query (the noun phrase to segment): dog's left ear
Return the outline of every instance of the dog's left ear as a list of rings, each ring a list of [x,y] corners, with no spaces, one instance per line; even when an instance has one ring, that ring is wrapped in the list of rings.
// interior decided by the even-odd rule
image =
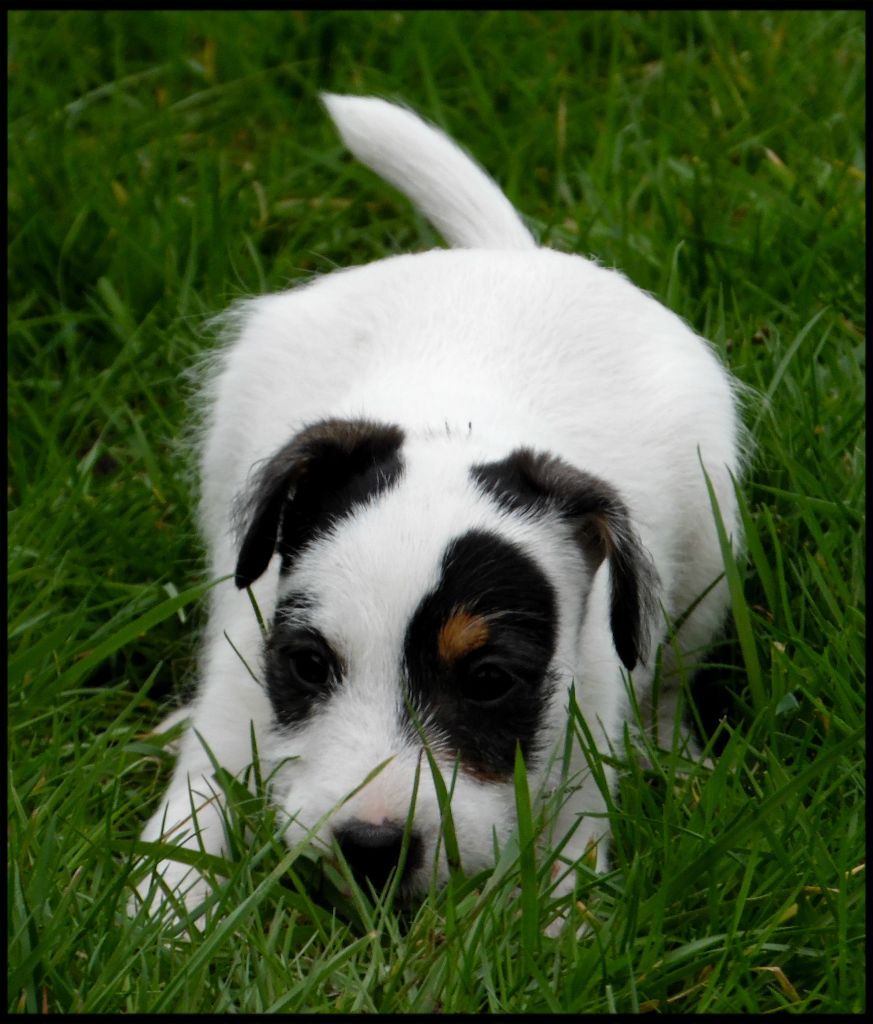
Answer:
[[[615,490],[601,479],[576,469],[560,458],[526,449],[518,449],[504,460],[472,467],[472,474],[482,487],[506,507],[516,511],[555,511],[572,525],[577,541],[593,572],[606,557],[611,571],[610,626],[616,650],[628,671],[645,658],[649,644],[649,625],[656,610],[658,578],[654,564],[633,528],[627,508]]]
[[[330,419],[318,422],[302,430],[260,467],[246,498],[235,514],[244,531],[235,573],[235,585],[242,590],[263,575],[276,549],[280,551],[286,568],[294,556],[313,536],[384,490],[394,482],[401,470],[399,451],[404,436],[399,427],[363,420]]]

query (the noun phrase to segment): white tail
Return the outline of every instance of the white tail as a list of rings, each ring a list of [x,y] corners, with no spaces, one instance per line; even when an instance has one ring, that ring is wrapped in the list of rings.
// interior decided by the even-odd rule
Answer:
[[[451,246],[465,248],[519,249],[536,247],[536,243],[503,192],[476,162],[441,131],[427,124],[411,111],[377,98],[348,96],[324,93],[321,97],[346,146],[363,163],[405,194],[439,231]]]

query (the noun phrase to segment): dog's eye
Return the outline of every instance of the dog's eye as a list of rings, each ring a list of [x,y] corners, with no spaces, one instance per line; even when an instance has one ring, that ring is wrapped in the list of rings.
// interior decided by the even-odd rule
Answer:
[[[325,686],[330,678],[332,667],[330,658],[322,646],[313,641],[309,641],[287,651],[288,664],[296,682],[310,688],[321,688]]]
[[[506,697],[515,687],[518,681],[509,671],[492,661],[481,661],[471,667],[467,673],[464,683],[464,697],[469,700],[482,705],[494,704]]]

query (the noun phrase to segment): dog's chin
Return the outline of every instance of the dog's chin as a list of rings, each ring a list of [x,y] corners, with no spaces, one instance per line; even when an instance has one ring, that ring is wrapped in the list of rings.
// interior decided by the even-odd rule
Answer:
[[[356,879],[348,869],[333,855],[324,854],[324,858],[335,870],[339,878],[338,892],[345,899],[352,899],[355,886],[371,900],[380,900],[394,887],[392,906],[405,917],[413,915],[432,891],[441,889],[446,883],[447,879],[441,878],[433,879],[433,869],[417,868],[410,872],[395,887],[393,873],[383,887],[377,888],[365,878]]]
[[[416,911],[428,894],[431,888],[430,877],[421,869],[417,869],[408,877],[403,879],[397,887],[395,899],[395,905],[407,915]],[[445,882],[438,882],[436,887],[441,887]]]

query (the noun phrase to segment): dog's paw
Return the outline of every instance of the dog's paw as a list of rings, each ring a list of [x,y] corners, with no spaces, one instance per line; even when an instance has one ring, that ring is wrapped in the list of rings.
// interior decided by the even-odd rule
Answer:
[[[575,928],[575,939],[579,941],[590,938],[596,929],[597,920],[588,907],[581,900],[577,900],[554,917],[544,929],[545,936],[556,939],[560,937],[567,928]]]
[[[213,886],[196,868],[174,861],[166,860],[159,862],[135,887],[127,900],[127,914],[132,917],[138,916],[143,909],[151,917],[162,917],[169,923],[190,923],[200,930],[204,928],[206,909],[209,898],[214,892]]]
[[[173,730],[178,726],[184,725],[179,734],[165,743],[165,750],[175,757],[180,753],[183,737],[190,723],[192,715],[192,710],[190,706],[184,705],[169,712],[152,731],[152,735],[161,736]]]
[[[551,895],[553,899],[561,908],[543,930],[548,938],[559,938],[567,928],[574,928],[577,941],[590,937],[596,928],[597,919],[586,904],[581,900],[571,898],[575,889],[575,871],[572,867],[561,876],[554,886]]]
[[[142,844],[154,847],[153,851],[141,850],[135,869],[137,880],[127,910],[137,916],[143,907],[151,917],[159,916],[195,922],[201,919],[206,910],[203,906],[214,891],[214,883],[221,880],[212,874],[219,865],[215,860],[224,856],[224,830],[221,802],[211,782],[201,774],[170,789],[165,800],[146,825],[141,836]],[[196,867],[190,863],[192,853],[205,857],[204,862]],[[178,859],[172,854],[174,849],[178,850]]]

